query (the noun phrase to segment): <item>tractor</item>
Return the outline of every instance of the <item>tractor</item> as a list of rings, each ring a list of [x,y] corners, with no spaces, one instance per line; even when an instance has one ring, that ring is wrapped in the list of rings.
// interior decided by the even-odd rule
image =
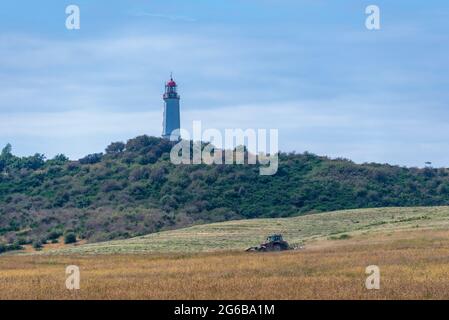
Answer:
[[[251,247],[245,250],[248,252],[254,251],[261,252],[280,251],[289,250],[291,249],[289,245],[285,240],[284,242],[282,235],[280,234],[275,234],[268,236],[265,243],[263,243],[258,247]]]

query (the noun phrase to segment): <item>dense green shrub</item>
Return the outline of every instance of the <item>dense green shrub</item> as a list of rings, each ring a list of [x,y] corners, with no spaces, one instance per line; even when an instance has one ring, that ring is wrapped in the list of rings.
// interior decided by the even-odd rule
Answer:
[[[64,243],[67,244],[75,243],[77,240],[76,235],[72,232],[67,233],[64,237]]]
[[[96,154],[91,154],[86,156],[83,158],[79,159],[79,163],[82,164],[94,164],[99,162],[102,160],[103,154],[101,153],[94,153]]]
[[[55,240],[55,239],[57,240],[62,234],[62,232],[58,231],[52,231],[48,234],[47,239],[50,240]]]
[[[36,250],[40,250],[43,246],[42,242],[38,240],[35,240],[32,245],[32,247]]]

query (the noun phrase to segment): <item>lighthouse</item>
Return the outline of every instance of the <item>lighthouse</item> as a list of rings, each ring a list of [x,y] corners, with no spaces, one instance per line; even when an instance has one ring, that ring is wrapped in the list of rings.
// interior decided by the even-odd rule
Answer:
[[[179,133],[180,125],[180,97],[177,92],[177,85],[172,76],[171,76],[169,81],[165,84],[165,92],[163,95],[164,104],[163,119],[163,126],[162,137],[169,140],[176,141],[180,139],[180,131]]]

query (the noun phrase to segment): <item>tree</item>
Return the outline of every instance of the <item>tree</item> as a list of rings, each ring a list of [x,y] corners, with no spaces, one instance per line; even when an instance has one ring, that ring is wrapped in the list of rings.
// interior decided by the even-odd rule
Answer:
[[[105,149],[106,154],[118,154],[124,151],[125,149],[125,143],[121,142],[113,142]]]
[[[11,144],[8,143],[2,150],[0,156],[0,171],[3,171],[7,166],[10,162],[13,155],[11,154],[12,148]]]
[[[55,156],[52,160],[52,161],[56,163],[61,164],[65,163],[69,161],[69,158],[63,154],[59,154]]]
[[[36,153],[35,155],[28,157],[24,157],[20,159],[20,162],[19,167],[29,169],[35,170],[41,168],[45,163],[45,155]]]
[[[83,158],[79,159],[79,162],[82,164],[94,164],[99,162],[102,160],[103,154],[101,153],[93,153],[95,154],[90,154],[86,156]]]
[[[157,145],[162,142],[161,141],[162,139],[145,135],[141,136],[139,136],[133,139],[128,140],[126,144],[126,150],[132,152],[136,152],[143,153],[148,152],[151,148],[152,147]]]
[[[12,150],[12,147],[10,143],[9,143],[2,149],[1,156],[3,158],[9,156],[13,155],[11,154]]]

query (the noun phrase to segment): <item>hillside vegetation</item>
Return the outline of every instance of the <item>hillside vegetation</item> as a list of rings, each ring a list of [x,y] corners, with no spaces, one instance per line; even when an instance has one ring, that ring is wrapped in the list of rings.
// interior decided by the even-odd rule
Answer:
[[[449,207],[417,207],[415,208],[384,208],[347,210],[288,218],[252,219],[209,224],[170,231],[165,231],[131,239],[111,241],[72,247],[48,252],[54,254],[90,254],[155,253],[180,252],[187,253],[236,250],[242,251],[248,247],[257,245],[262,242],[267,235],[275,233],[282,233],[284,237],[292,245],[300,245],[312,243],[319,240],[344,240],[363,235],[381,233],[391,233],[396,231],[413,230],[447,230],[449,226]]]
[[[47,161],[41,153],[28,157],[18,157],[13,155],[10,144],[5,147],[0,156],[0,251],[5,247],[2,242],[13,248],[26,243],[34,243],[37,249],[41,243],[58,241],[62,235],[74,233],[78,239],[84,239],[91,242],[128,238],[155,232],[198,224],[240,219],[288,217],[308,213],[359,208],[411,206],[433,206],[449,204],[449,169],[422,169],[376,164],[356,164],[348,160],[322,157],[307,153],[281,153],[278,172],[273,176],[261,176],[257,165],[173,165],[168,158],[172,143],[155,137],[139,136],[124,143],[120,142],[113,143],[107,147],[105,153],[92,154],[76,161],[70,161],[63,154]]]

